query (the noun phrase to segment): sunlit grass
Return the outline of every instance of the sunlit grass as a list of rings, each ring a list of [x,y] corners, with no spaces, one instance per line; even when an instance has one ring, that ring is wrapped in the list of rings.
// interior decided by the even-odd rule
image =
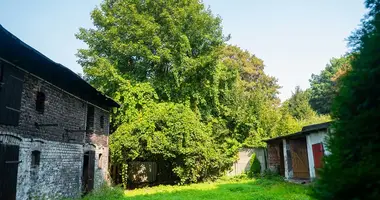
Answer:
[[[159,186],[148,188],[144,188],[133,190],[124,191],[119,188],[109,188],[98,191],[86,197],[85,200],[143,200],[157,200],[161,199],[170,200],[218,200],[236,199],[243,200],[278,200],[282,199],[293,200],[307,200],[312,199],[310,196],[310,189],[308,186],[295,184],[277,180],[257,179],[258,180],[240,179],[229,179],[227,180],[220,180],[215,182],[194,184],[182,186]]]

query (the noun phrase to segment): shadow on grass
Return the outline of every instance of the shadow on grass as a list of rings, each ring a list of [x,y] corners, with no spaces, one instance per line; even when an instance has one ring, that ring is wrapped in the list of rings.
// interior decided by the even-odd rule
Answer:
[[[88,200],[149,200],[197,200],[211,200],[215,199],[222,200],[232,199],[247,200],[278,200],[282,199],[295,200],[303,200],[312,199],[310,196],[310,188],[307,186],[294,184],[281,181],[268,180],[264,179],[257,180],[242,180],[238,182],[229,182],[225,183],[221,182],[213,183],[205,183],[182,186],[160,186],[151,188],[147,188],[129,191],[124,192],[121,188],[110,188],[101,190],[94,193],[84,199]]]

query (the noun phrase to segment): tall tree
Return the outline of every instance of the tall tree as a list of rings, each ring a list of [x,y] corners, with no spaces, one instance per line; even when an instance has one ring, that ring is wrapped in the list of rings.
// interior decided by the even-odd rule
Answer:
[[[354,55],[347,55],[339,58],[332,58],[329,64],[326,65],[325,69],[321,71],[319,75],[312,74],[310,81],[310,104],[313,109],[319,114],[330,114],[331,110],[331,106],[334,99],[338,92],[339,85],[339,81],[342,76],[344,76],[351,67],[350,63]]]
[[[220,175],[233,161],[238,146],[236,142],[216,142],[210,130],[208,123],[210,118],[218,113],[219,93],[220,50],[224,47],[225,38],[222,34],[221,19],[212,15],[211,11],[197,0],[106,0],[91,13],[95,29],[80,29],[77,37],[88,45],[88,49],[82,49],[78,51],[79,62],[83,67],[86,79],[97,88],[121,103],[121,108],[114,113],[112,120],[116,132],[111,137],[112,144],[111,149],[113,161],[122,164],[135,159],[161,161],[177,176],[173,178],[183,182],[192,182]],[[229,152],[223,151],[225,147],[229,147]]]
[[[220,59],[221,63],[219,79],[219,98],[220,106],[218,118],[226,123],[227,130],[223,136],[230,135],[227,137],[235,138],[238,142],[242,143],[246,146],[263,146],[262,139],[270,137],[273,133],[274,127],[279,115],[276,113],[279,102],[277,95],[279,87],[275,78],[267,75],[264,71],[264,65],[263,61],[250,53],[235,46],[227,45],[223,50]]]
[[[365,4],[369,11],[364,20],[361,28],[357,31],[349,38],[350,44],[358,54],[352,62],[352,70],[343,78],[341,87],[338,95],[333,105],[333,116],[336,120],[329,136],[328,147],[331,153],[325,160],[325,165],[316,189],[319,199],[380,199],[380,123],[380,92],[380,49],[380,0],[366,0]]]
[[[85,42],[89,48],[79,50],[79,60],[90,83],[103,89],[106,94],[113,95],[120,85],[115,84],[110,87],[106,76],[100,75],[106,71],[112,71],[121,78],[133,81],[151,83],[160,99],[183,103],[189,102],[194,109],[199,109],[205,115],[213,111],[213,104],[217,104],[217,90],[214,86],[218,80],[215,76],[218,58],[217,52],[224,43],[225,39],[222,34],[221,19],[212,15],[210,10],[197,0],[148,0],[144,1],[130,0],[106,0],[91,13],[95,29],[81,29],[76,37]]]
[[[115,133],[111,137],[111,149],[113,160],[122,163],[136,159],[147,159],[165,162],[181,182],[192,182],[220,175],[230,167],[236,157],[238,148],[242,146],[263,146],[262,139],[276,135],[276,124],[281,117],[277,112],[279,101],[277,96],[279,87],[275,78],[265,74],[263,61],[250,53],[239,48],[224,44],[227,39],[222,33],[221,19],[215,16],[198,0],[106,0],[91,13],[95,29],[81,29],[76,36],[88,45],[88,49],[82,49],[78,51],[79,62],[83,67],[86,79],[100,90],[120,102],[121,106],[114,114],[112,120]],[[153,145],[146,141],[163,140]],[[182,110],[177,116],[173,114]]]
[[[310,93],[308,90],[304,91],[298,86],[296,86],[295,90],[292,94],[292,95],[288,100],[283,103],[285,107],[287,107],[289,112],[295,119],[300,120],[308,119],[316,115],[316,114],[312,109],[310,106],[309,101],[310,97]]]

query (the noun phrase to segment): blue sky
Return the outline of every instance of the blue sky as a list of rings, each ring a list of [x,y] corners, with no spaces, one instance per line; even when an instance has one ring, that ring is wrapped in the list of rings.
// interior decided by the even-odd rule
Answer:
[[[214,14],[220,15],[223,20],[224,34],[231,34],[232,38],[229,42],[249,51],[264,60],[266,67],[265,71],[269,74],[278,78],[281,89],[280,99],[284,100],[289,97],[295,86],[299,85],[304,89],[309,86],[309,79],[312,73],[319,73],[332,57],[339,57],[348,51],[345,40],[356,27],[360,24],[360,20],[365,12],[363,0],[320,0],[316,1],[304,0],[204,0],[205,4],[210,6]],[[90,15],[91,10],[100,4],[101,0],[41,0],[35,1],[23,0],[0,0],[0,24],[28,44],[53,60],[64,65],[76,72],[81,72],[81,67],[77,63],[75,54],[79,48],[85,48],[84,44],[76,39],[74,35],[80,27],[88,28],[92,26]]]

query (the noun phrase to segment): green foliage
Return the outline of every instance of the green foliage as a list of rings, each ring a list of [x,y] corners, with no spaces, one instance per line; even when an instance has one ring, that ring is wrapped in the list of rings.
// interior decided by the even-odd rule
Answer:
[[[210,10],[206,9],[204,5],[196,0],[185,0],[179,1],[169,0],[148,0],[144,1],[126,0],[106,0],[90,14],[96,29],[81,29],[76,36],[87,44],[90,48],[79,50],[78,58],[90,83],[103,90],[106,94],[113,95],[120,85],[108,80],[105,72],[112,71],[112,77],[139,82],[149,82],[157,94],[160,100],[177,102],[182,103],[189,102],[194,109],[199,109],[204,116],[215,110],[213,105],[217,103],[217,84],[218,79],[216,76],[218,56],[218,51],[224,43],[225,39],[222,34],[221,19],[213,16]]]
[[[248,177],[252,177],[251,178],[256,176],[260,174],[261,172],[261,166],[260,162],[256,156],[256,155],[254,152],[251,156],[250,161],[250,168],[248,172]]]
[[[215,117],[218,121],[222,123],[219,127],[218,138],[230,138],[235,140],[247,147],[251,147],[266,146],[261,140],[274,136],[275,126],[279,119],[277,111],[279,100],[277,97],[279,87],[275,78],[269,76],[264,73],[264,65],[263,61],[250,53],[235,46],[226,45],[224,48],[220,57],[221,62],[220,66],[219,83],[219,104],[218,108],[219,112]]]
[[[167,199],[172,200],[176,199],[187,200],[224,200],[239,199],[262,200],[281,200],[285,199],[290,200],[309,200],[313,199],[310,195],[310,187],[303,185],[294,184],[274,179],[259,179],[255,180],[237,179],[234,176],[233,178],[210,183],[204,183],[181,186],[158,186],[147,188],[142,188],[124,192],[118,188],[106,188],[84,197],[84,200],[123,200],[127,199],[134,200],[158,200]]]
[[[380,0],[366,0],[366,6],[369,11],[364,20],[361,28],[354,33],[350,38],[350,44],[358,55],[351,63],[352,69],[342,80],[339,92],[333,105],[333,117],[335,120],[332,131],[329,136],[328,148],[331,153],[325,160],[325,167],[321,174],[321,178],[316,186],[316,192],[319,199],[380,199],[380,136],[379,118],[380,108],[380,78]]]
[[[111,137],[111,145],[112,159],[121,162],[136,160],[134,159],[160,162],[164,162],[172,167],[167,170],[172,170],[178,177],[181,183],[191,182],[195,182],[209,177],[221,175],[230,165],[235,159],[226,157],[212,139],[210,127],[201,123],[196,114],[189,108],[180,104],[168,103],[158,103],[153,107],[145,110],[141,116],[131,123],[123,123]]]
[[[77,55],[82,66],[87,81],[95,87],[121,104],[120,108],[113,113],[111,131],[115,132],[111,138],[112,163],[119,164],[135,160],[144,160],[165,162],[170,170],[176,174],[179,182],[193,182],[213,178],[220,175],[229,168],[237,157],[238,149],[243,146],[250,147],[265,146],[264,139],[292,132],[298,128],[297,121],[289,117],[287,113],[280,112],[280,102],[277,96],[279,87],[275,78],[265,74],[263,61],[250,53],[239,48],[225,43],[228,38],[223,36],[220,17],[216,17],[197,0],[148,0],[144,1],[128,0],[106,0],[90,14],[95,28],[87,29],[81,28],[76,37],[88,45],[88,49],[80,49]]]
[[[332,102],[338,92],[339,86],[339,80],[352,68],[350,63],[353,59],[353,55],[347,55],[339,58],[332,58],[329,64],[326,65],[325,69],[321,71],[319,75],[312,74],[310,81],[310,104],[313,109],[319,114],[330,114]]]
[[[298,86],[297,86],[292,94],[292,95],[288,100],[284,102],[284,106],[288,108],[288,110],[289,114],[293,116],[295,119],[300,120],[308,119],[316,115],[316,114],[312,109],[309,103],[310,96],[310,92],[308,90],[304,91]]]
[[[309,103],[310,95],[310,90],[303,91],[299,86],[297,86],[291,97],[283,103],[281,107],[278,111],[280,114],[280,118],[277,123],[275,127],[275,135],[279,136],[281,135],[285,135],[297,132],[302,130],[302,127],[313,124],[323,123],[331,120],[330,116],[326,115],[318,115],[311,107]]]

